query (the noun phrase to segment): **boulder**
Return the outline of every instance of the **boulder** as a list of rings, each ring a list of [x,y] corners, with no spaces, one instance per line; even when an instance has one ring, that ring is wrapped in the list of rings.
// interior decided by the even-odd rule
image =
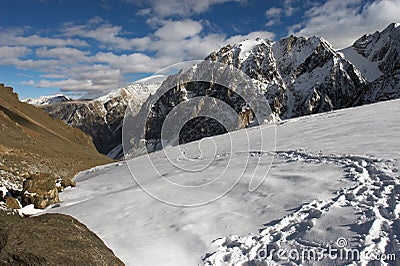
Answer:
[[[84,225],[77,220],[69,216],[60,214],[46,214],[38,216],[25,218],[20,218],[16,216],[5,215],[0,213],[0,265],[124,265],[105,244],[92,232]]]
[[[58,189],[56,185],[55,179],[48,174],[42,173],[37,173],[32,175],[24,181],[23,186],[22,202],[24,206],[25,205],[34,204],[34,208],[42,209],[48,206],[59,202],[59,198]]]

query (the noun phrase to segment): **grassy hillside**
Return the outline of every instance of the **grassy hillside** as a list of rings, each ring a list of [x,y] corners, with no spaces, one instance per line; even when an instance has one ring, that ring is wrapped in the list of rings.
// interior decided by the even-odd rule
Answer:
[[[18,95],[14,93],[12,88],[0,84],[0,186],[6,186],[8,190],[22,190],[23,186],[23,181],[38,173],[45,173],[51,176],[53,180],[61,179],[68,180],[74,176],[77,172],[94,166],[111,162],[110,158],[98,153],[92,142],[90,137],[77,129],[69,127],[62,122],[52,119],[44,111],[29,104],[23,103],[18,100]]]

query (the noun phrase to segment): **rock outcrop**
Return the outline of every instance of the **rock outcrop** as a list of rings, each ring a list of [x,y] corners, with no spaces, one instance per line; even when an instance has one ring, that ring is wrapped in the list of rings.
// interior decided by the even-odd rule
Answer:
[[[31,176],[24,180],[23,185],[22,197],[22,201],[23,205],[33,204],[36,209],[42,209],[48,206],[59,202],[58,189],[56,185],[56,180],[48,174],[38,173]]]
[[[6,215],[0,212],[0,264],[3,265],[124,265],[105,244],[92,232],[84,225],[77,220],[69,216],[60,214],[46,214],[34,217],[24,218],[20,218],[16,216]]]

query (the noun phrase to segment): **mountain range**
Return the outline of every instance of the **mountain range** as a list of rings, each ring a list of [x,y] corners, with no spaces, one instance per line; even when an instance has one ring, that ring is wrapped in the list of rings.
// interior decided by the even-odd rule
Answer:
[[[49,101],[51,104],[37,104],[42,108],[53,118],[61,120],[70,126],[78,128],[92,137],[93,142],[99,152],[107,155],[112,158],[122,158],[121,135],[122,122],[128,102],[139,109],[142,104],[147,98],[152,93],[158,88],[159,84],[140,85],[134,84],[125,88],[121,88],[99,97],[91,100],[75,100],[57,101],[59,95]]]
[[[233,45],[228,45],[206,57],[206,60],[232,65],[246,74],[251,78],[267,100],[274,115],[279,119],[285,119],[377,102],[400,97],[400,56],[400,24],[392,23],[383,31],[365,35],[355,41],[353,45],[339,51],[335,50],[328,41],[320,37],[302,37],[290,36],[276,42],[260,39],[247,40]],[[173,86],[166,80],[161,84],[133,85],[127,88],[117,90],[105,96],[89,101],[78,101],[62,100],[58,95],[51,101],[31,102],[41,106],[51,117],[60,119],[69,125],[80,129],[92,136],[95,145],[99,151],[113,158],[119,158],[123,155],[121,145],[121,127],[127,105],[130,101],[135,107],[135,113],[146,113],[151,108],[151,120],[146,133],[147,138],[158,138],[157,133],[166,113],[189,97],[204,96],[206,91],[211,91],[210,95],[219,99],[229,99],[229,90],[218,88],[211,88],[211,85],[199,84],[185,84],[178,86],[158,103],[156,111],[151,97],[146,98],[160,87]],[[208,120],[199,120],[197,128],[190,127],[192,135],[202,131],[202,125],[212,123]],[[215,126],[203,136],[219,134],[224,132],[220,127]],[[185,142],[197,139],[200,136],[183,136]],[[243,102],[236,105],[236,112],[247,104]]]

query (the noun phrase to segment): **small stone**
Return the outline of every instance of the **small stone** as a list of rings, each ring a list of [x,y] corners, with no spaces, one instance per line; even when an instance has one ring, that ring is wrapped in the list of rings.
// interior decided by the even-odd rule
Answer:
[[[6,200],[6,206],[12,209],[21,209],[21,205],[19,201],[15,198],[11,197],[7,197]]]

